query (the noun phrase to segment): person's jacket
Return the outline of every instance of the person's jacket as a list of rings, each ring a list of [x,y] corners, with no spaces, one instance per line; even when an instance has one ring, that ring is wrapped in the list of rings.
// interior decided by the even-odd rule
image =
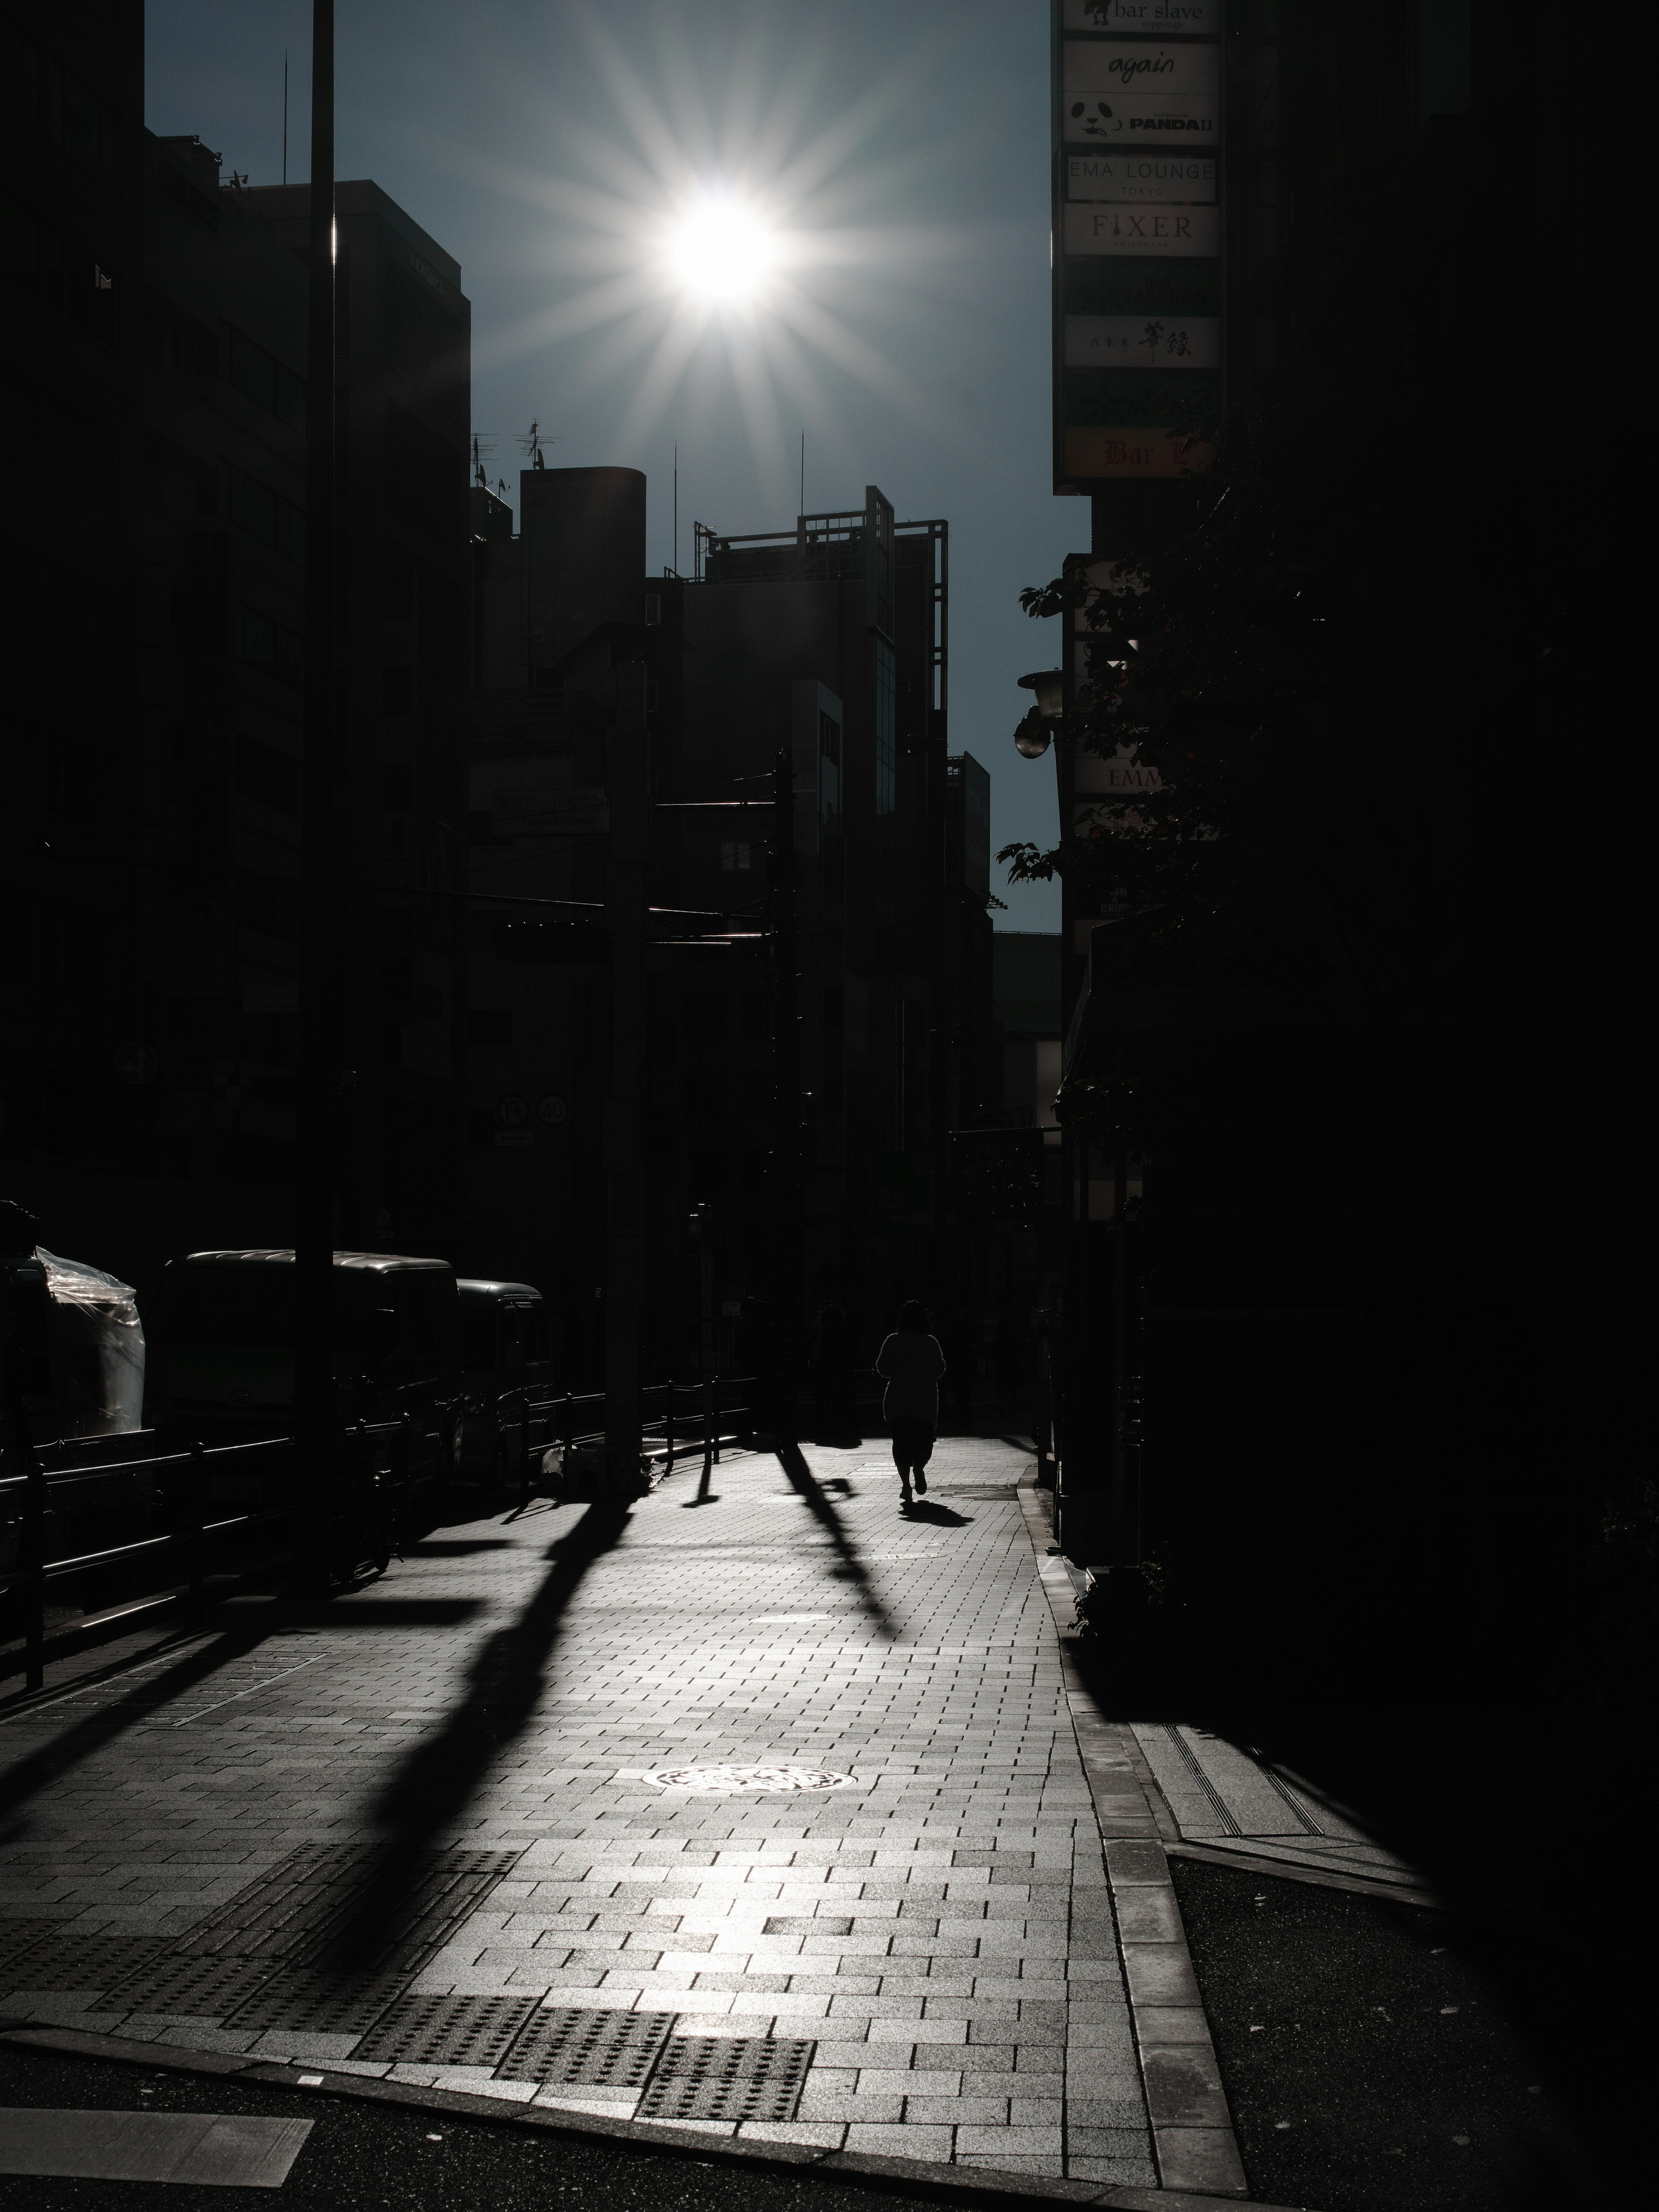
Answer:
[[[877,1356],[876,1370],[887,1382],[883,1406],[884,1418],[890,1422],[896,1419],[918,1419],[936,1425],[939,1413],[938,1382],[945,1372],[945,1361],[937,1340],[931,1335],[909,1330],[889,1334]]]

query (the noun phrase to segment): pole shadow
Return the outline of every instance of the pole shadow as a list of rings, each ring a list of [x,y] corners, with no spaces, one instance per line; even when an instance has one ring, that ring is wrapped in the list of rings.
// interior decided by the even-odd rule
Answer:
[[[629,1501],[592,1503],[574,1528],[549,1548],[550,1571],[517,1619],[483,1643],[471,1662],[462,1693],[439,1731],[415,1747],[382,1789],[371,1807],[370,1818],[384,1839],[372,1888],[363,1893],[323,1962],[330,1970],[349,1975],[374,1966],[395,1935],[402,1905],[441,1834],[453,1826],[501,1751],[528,1726],[544,1692],[549,1663],[568,1607],[588,1571],[617,1544],[631,1516]]]
[[[804,1499],[820,1528],[831,1539],[837,1554],[836,1575],[851,1583],[878,1633],[891,1641],[896,1635],[896,1626],[875,1589],[857,1550],[843,1528],[839,1516],[810,1468],[798,1443],[780,1437],[775,1446],[775,1455],[792,1488]]]
[[[303,1615],[273,1603],[270,1617],[235,1633],[222,1633],[209,1646],[184,1651],[173,1665],[149,1670],[144,1659],[131,1662],[132,1688],[72,1723],[64,1735],[27,1752],[0,1774],[0,1847],[18,1838],[17,1817],[31,1799],[177,1697],[206,1681],[222,1668],[248,1656],[272,1636],[294,1625]],[[123,1668],[71,1685],[6,1718],[9,1725],[26,1724],[29,1716],[39,1712],[42,1720],[56,1707],[119,1682]]]

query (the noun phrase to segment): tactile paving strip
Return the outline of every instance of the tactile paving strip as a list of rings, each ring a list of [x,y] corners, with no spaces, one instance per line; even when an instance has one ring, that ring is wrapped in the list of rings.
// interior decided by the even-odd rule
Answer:
[[[805,2039],[671,2037],[640,2105],[637,2118],[781,2123],[793,2119],[816,2044]]]
[[[173,1946],[152,1935],[135,1934],[126,1929],[52,1936],[31,1947],[3,1978],[10,1988],[38,1992],[80,1990],[106,1991],[126,1974],[169,1955]]]
[[[409,1977],[402,1972],[354,1977],[329,1972],[278,1972],[225,2018],[227,2028],[290,2029],[332,2033],[360,2033],[370,2027],[406,1988]]]
[[[344,1852],[326,1844],[304,1844],[227,1899],[179,1942],[180,1954],[278,1957],[318,1931],[319,1911],[325,1917],[339,1907],[341,1889],[357,1884],[368,1851]]]
[[[637,2088],[645,2082],[669,2038],[677,2015],[672,2013],[635,2012],[578,2008],[538,2008],[495,2071],[501,2078],[603,2087]]]
[[[313,1960],[335,1944],[350,1944],[354,1969],[415,1972],[442,1947],[516,1863],[520,1852],[447,1851],[426,1854],[404,1867],[384,1851],[306,1844],[232,1897],[179,1942],[183,1954]]]
[[[146,2010],[198,2018],[220,2018],[252,1995],[272,1973],[270,1964],[234,1958],[183,1959],[164,1955],[126,1974],[108,1988],[98,2009]]]
[[[537,2007],[538,1999],[481,1996],[422,1996],[402,1998],[386,2011],[353,2053],[354,2059],[422,2065],[498,2067]]]
[[[65,1924],[63,1920],[33,1917],[0,1920],[0,1986],[9,1986],[13,1979],[12,1971],[33,1947],[56,1935],[61,1935]]]

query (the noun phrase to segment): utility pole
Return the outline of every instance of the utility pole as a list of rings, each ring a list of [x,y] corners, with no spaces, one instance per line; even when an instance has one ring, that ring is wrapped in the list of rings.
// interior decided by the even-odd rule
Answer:
[[[641,1342],[644,1281],[642,1103],[646,875],[650,805],[643,662],[634,661],[617,669],[615,713],[606,746],[609,837],[605,921],[611,949],[611,1079],[605,1135],[607,1254],[605,1317],[605,1491],[613,1499],[632,1497],[639,1492],[641,1446]]]
[[[699,1261],[701,1406],[703,1455],[697,1496],[699,1503],[707,1500],[712,1474],[714,1432],[714,1315],[715,1212],[712,1206],[701,1202],[693,1208],[689,1219],[690,1239]]]
[[[794,775],[791,752],[781,748],[775,764],[774,830],[770,896],[774,967],[775,1066],[776,1087],[774,1172],[775,1213],[774,1227],[775,1292],[774,1386],[777,1398],[776,1426],[780,1442],[795,1443],[799,1415],[799,1310],[803,1261],[801,1121]]]
[[[308,241],[309,307],[307,408],[306,611],[301,849],[301,1042],[295,1282],[295,1445],[302,1537],[313,1577],[322,1579],[330,1562],[336,1451],[331,1314],[337,1051],[333,902],[336,753],[334,109],[334,14],[332,0],[313,0],[311,156]]]

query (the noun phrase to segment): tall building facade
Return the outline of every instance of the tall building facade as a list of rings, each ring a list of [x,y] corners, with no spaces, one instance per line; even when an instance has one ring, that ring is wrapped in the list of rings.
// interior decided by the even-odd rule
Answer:
[[[988,811],[984,770],[947,750],[947,532],[942,522],[902,523],[874,487],[859,510],[800,518],[793,534],[726,535],[699,528],[692,576],[644,574],[644,481],[631,471],[525,471],[516,539],[492,495],[476,490],[473,890],[574,902],[474,919],[472,1182],[479,1250],[510,1249],[562,1311],[572,1368],[592,1371],[599,1344],[599,1214],[608,1019],[596,904],[604,896],[607,828],[603,763],[636,668],[650,789],[645,1187],[653,1280],[647,1293],[647,1364],[691,1371],[696,1278],[684,1227],[692,1206],[714,1208],[726,1365],[760,1357],[777,1282],[780,1117],[798,1115],[804,1239],[797,1295],[807,1310],[841,1304],[868,1337],[904,1294],[930,1296],[960,1328],[964,1293],[948,1257],[954,1219],[946,1134],[986,1112],[994,1083],[989,1015]],[[782,757],[793,787],[787,879],[778,874],[775,773]],[[781,1024],[794,1032],[799,1100],[792,1109],[777,1092]],[[781,975],[775,938],[786,895],[797,953]]]
[[[142,6],[10,8],[3,30],[3,377],[11,465],[0,485],[0,522],[11,551],[9,806],[20,831],[4,881],[7,1036],[0,1052],[0,1164],[9,1189],[41,1215],[46,1240],[146,1283],[172,1254],[194,1245],[286,1241],[296,1170],[298,884],[306,427],[305,190],[248,192],[198,138],[158,138],[144,131]],[[456,891],[464,888],[465,791],[459,715],[466,685],[467,308],[453,261],[370,183],[339,186],[344,713],[336,861],[351,1048],[342,1091],[342,1242],[447,1249],[457,1230]]]
[[[9,8],[0,29],[5,128],[0,137],[0,386],[3,386],[7,467],[0,474],[0,524],[8,580],[0,605],[8,672],[4,795],[9,825],[0,936],[6,1015],[0,1058],[0,1162],[9,1191],[52,1224],[53,1249],[132,1254],[138,1243],[131,1218],[113,1235],[112,1215],[142,1209],[142,1188],[156,1170],[161,1103],[153,1076],[155,1018],[133,928],[142,881],[127,825],[143,773],[131,669],[139,639],[134,585],[145,446],[137,394],[145,374],[145,167],[143,10],[66,4]]]
[[[337,1238],[352,1247],[448,1253],[460,1231],[459,1152],[462,1076],[466,787],[464,716],[469,652],[467,464],[470,429],[470,307],[456,260],[371,179],[337,183],[337,422],[339,526],[339,918],[340,977],[352,1086],[342,1103]],[[258,188],[241,196],[300,263],[307,254],[308,186]]]

